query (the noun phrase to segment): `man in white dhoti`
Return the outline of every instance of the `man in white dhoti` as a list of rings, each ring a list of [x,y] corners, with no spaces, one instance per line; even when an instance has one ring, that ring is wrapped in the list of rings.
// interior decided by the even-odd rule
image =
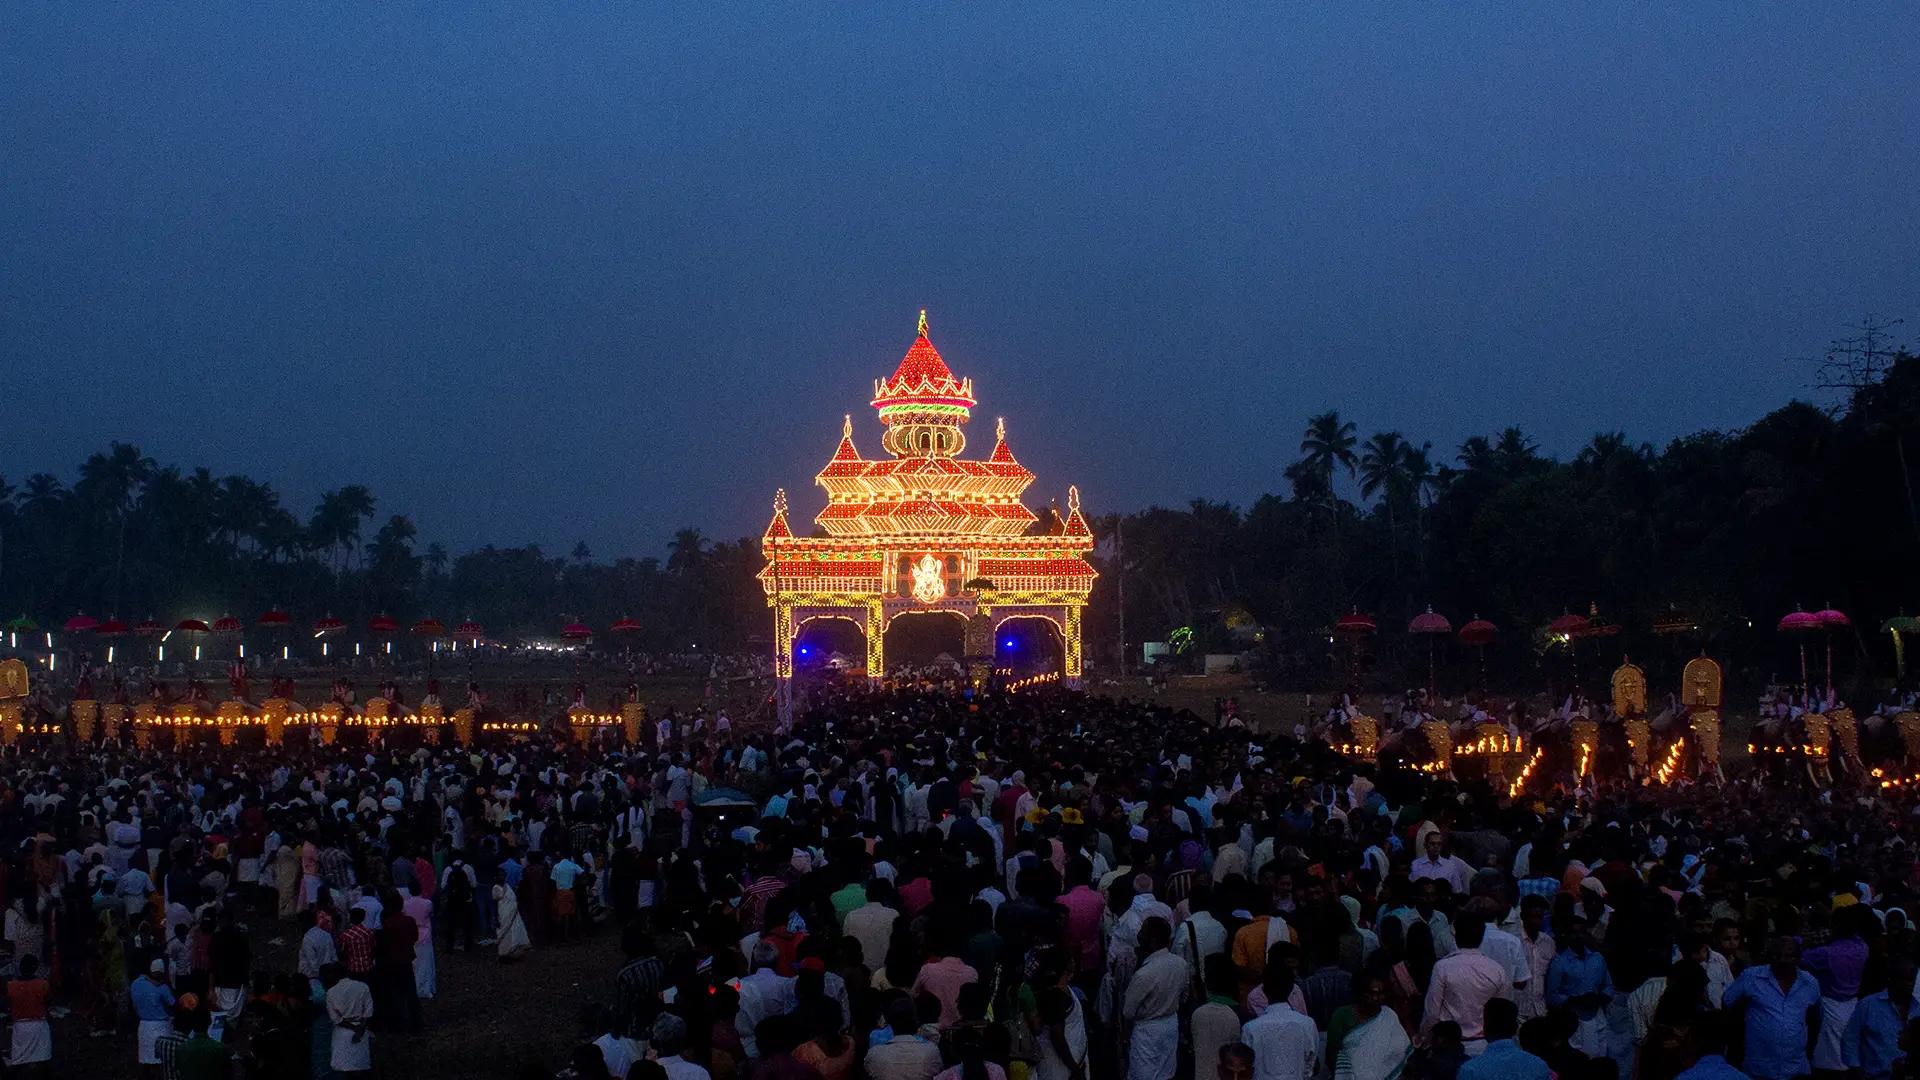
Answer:
[[[338,975],[326,992],[325,1003],[332,1028],[330,1054],[330,1066],[335,1072],[345,1074],[367,1073],[372,1071],[372,1037],[368,1030],[374,1009],[374,999],[369,985],[330,965],[323,980]]]
[[[129,989],[131,1004],[137,1020],[137,1063],[143,1066],[158,1066],[160,1062],[156,1048],[157,1040],[172,1029],[171,1017],[176,998],[165,981],[166,960],[154,959],[148,971],[133,981]]]
[[[1128,1042],[1127,1080],[1170,1080],[1175,1074],[1178,1056],[1180,1011],[1186,1000],[1193,975],[1185,962],[1170,952],[1171,928],[1166,920],[1156,915],[1146,918],[1139,928],[1136,940],[1140,962],[1126,988],[1120,1013],[1131,1032]]]

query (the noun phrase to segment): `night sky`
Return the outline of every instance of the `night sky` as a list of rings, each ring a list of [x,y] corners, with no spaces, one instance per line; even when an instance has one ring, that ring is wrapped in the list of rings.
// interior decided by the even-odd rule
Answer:
[[[271,481],[303,518],[320,490],[358,481],[455,551],[488,542],[652,555],[684,524],[724,538],[760,529],[776,485],[810,518],[823,497],[810,483],[852,410],[862,451],[881,454],[870,383],[893,370],[927,307],[936,346],[978,393],[970,454],[984,454],[1002,414],[1015,452],[1039,474],[1030,506],[1079,483],[1090,512],[1280,491],[1306,415],[1336,407],[1366,434],[1395,428],[1449,460],[1462,437],[1516,423],[1557,454],[1611,428],[1654,442],[1703,427],[1737,428],[1809,388],[1810,357],[1864,312],[1920,316],[1920,22],[1909,4],[1260,6],[1232,17],[1217,5],[565,5],[429,6],[8,4],[0,18],[0,474],[60,473],[117,438],[166,461]]]

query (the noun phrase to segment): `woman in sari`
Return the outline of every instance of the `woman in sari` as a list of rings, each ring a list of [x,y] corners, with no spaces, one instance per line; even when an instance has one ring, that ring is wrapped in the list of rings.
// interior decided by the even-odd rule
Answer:
[[[1379,974],[1369,972],[1354,980],[1354,1003],[1336,1011],[1329,1024],[1327,1054],[1334,1060],[1334,1080],[1396,1080],[1411,1054],[1411,1042],[1397,1015],[1385,1007],[1387,996],[1386,982]]]
[[[530,951],[531,944],[514,891],[502,885],[494,885],[491,891],[497,907],[497,945],[499,958],[503,961],[516,959]]]

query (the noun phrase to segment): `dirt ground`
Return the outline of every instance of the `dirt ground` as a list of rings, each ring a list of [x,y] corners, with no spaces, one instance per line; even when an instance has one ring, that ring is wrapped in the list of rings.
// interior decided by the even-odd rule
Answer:
[[[376,1077],[432,1080],[459,1078],[512,1078],[529,1063],[557,1071],[579,1040],[579,1015],[582,1005],[610,1000],[613,977],[621,962],[616,929],[604,924],[575,944],[538,948],[514,963],[501,964],[491,949],[465,953],[437,952],[439,997],[423,1003],[424,1029],[419,1035],[375,1034]],[[60,1080],[108,1080],[135,1076],[135,1041],[131,1029],[108,1036],[90,1038],[85,1024],[75,1017],[54,1021],[54,1063]],[[268,944],[274,935],[264,927],[255,929],[255,967],[276,971],[291,970],[299,933],[289,924],[279,945]]]

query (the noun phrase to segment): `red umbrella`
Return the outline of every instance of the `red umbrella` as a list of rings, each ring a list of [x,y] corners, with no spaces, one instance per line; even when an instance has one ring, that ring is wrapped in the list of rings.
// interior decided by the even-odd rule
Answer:
[[[1485,646],[1491,643],[1497,636],[1497,627],[1489,621],[1480,618],[1476,615],[1472,620],[1462,626],[1457,635],[1462,643],[1475,647],[1479,655],[1483,689],[1486,683],[1485,658]]]
[[[617,634],[630,634],[639,632],[642,628],[638,621],[629,617],[623,617],[610,625],[610,632]]]
[[[1436,681],[1434,650],[1434,637],[1452,633],[1452,624],[1442,615],[1437,613],[1429,606],[1426,611],[1414,617],[1408,624],[1408,633],[1427,636],[1429,641],[1429,698],[1435,697]]]
[[[186,633],[206,633],[211,632],[210,624],[198,619],[189,618],[178,621],[173,630]]]
[[[243,627],[243,623],[238,618],[228,614],[217,619],[211,626],[211,631],[216,633],[229,634],[239,633]]]
[[[63,627],[64,631],[70,633],[80,633],[93,631],[98,625],[98,621],[93,618],[82,613],[77,613],[76,615],[68,619]]]
[[[346,623],[342,620],[329,614],[317,620],[314,625],[317,636],[337,632],[345,629]]]
[[[264,613],[258,618],[257,623],[260,627],[274,629],[285,629],[291,626],[292,619],[289,613],[278,609],[273,609]]]
[[[1550,632],[1571,637],[1582,636],[1592,623],[1588,617],[1577,616],[1567,613],[1553,619],[1548,626]]]
[[[586,624],[578,622],[570,622],[561,629],[561,636],[565,639],[575,641],[583,641],[591,639],[593,632]]]
[[[411,632],[414,636],[426,638],[436,638],[445,636],[446,629],[443,623],[436,618],[429,617],[419,621],[411,628]]]
[[[129,629],[126,623],[114,617],[109,618],[97,624],[94,631],[98,637],[117,637],[126,634]]]
[[[476,641],[484,636],[483,625],[470,619],[463,622],[456,627],[453,634],[454,638]]]
[[[1374,633],[1378,627],[1371,616],[1360,613],[1356,610],[1352,613],[1340,616],[1333,627],[1338,634],[1361,635]]]
[[[135,635],[150,637],[158,636],[166,632],[166,627],[150,616],[148,618],[134,625],[132,631]]]
[[[1461,642],[1470,646],[1483,647],[1493,641],[1497,635],[1497,627],[1489,621],[1480,618],[1476,615],[1474,619],[1461,627],[1458,635]]]
[[[399,628],[398,621],[383,613],[374,617],[369,623],[369,630],[376,634],[391,634],[397,632]]]

